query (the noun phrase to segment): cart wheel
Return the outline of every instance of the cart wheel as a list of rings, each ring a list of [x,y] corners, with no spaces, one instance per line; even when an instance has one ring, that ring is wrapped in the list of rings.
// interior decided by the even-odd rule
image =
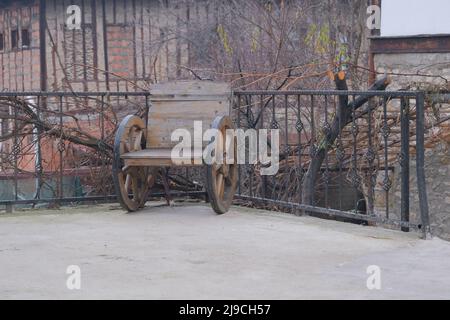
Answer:
[[[120,156],[126,153],[140,151],[145,145],[145,125],[142,119],[136,116],[128,115],[121,123],[116,134],[114,145],[113,174],[113,178],[116,192],[119,201],[122,207],[129,212],[133,212],[138,210],[144,206],[149,194],[149,188],[154,184],[155,171],[153,168],[143,167],[124,167],[124,163]]]
[[[220,161],[224,164],[214,163],[211,165],[207,165],[207,190],[209,199],[213,209],[218,214],[223,214],[228,211],[232,203],[236,191],[238,174],[237,153],[237,148],[236,137],[233,142],[234,146],[234,164],[227,164],[226,161]],[[227,143],[225,138],[227,129],[233,129],[233,125],[231,119],[227,116],[220,117],[217,117],[213,123],[212,128],[219,130],[222,134],[223,139],[219,139],[216,151],[216,155],[221,153],[226,160],[227,155]]]

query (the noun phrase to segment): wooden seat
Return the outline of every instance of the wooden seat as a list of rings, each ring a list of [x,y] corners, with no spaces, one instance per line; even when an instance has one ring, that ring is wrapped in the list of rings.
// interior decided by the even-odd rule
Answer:
[[[122,154],[121,157],[125,162],[125,166],[148,166],[167,167],[179,165],[187,166],[198,165],[203,163],[202,158],[202,154],[201,150],[198,152],[191,151],[191,157],[184,157],[180,156],[172,158],[172,148],[151,148],[133,152]]]
[[[125,210],[132,212],[137,211],[143,207],[148,199],[149,193],[156,180],[157,175],[161,177],[167,198],[170,203],[169,186],[167,179],[167,170],[159,170],[160,167],[168,168],[174,166],[197,166],[206,165],[206,181],[205,188],[208,194],[208,198],[214,211],[220,214],[227,212],[231,205],[237,187],[238,173],[237,160],[229,164],[207,164],[203,162],[203,150],[210,142],[202,140],[204,131],[210,128],[224,133],[229,129],[234,129],[233,123],[230,117],[232,92],[229,84],[197,80],[193,81],[178,81],[153,85],[150,91],[150,106],[148,113],[144,119],[135,115],[129,115],[124,118],[117,129],[114,144],[113,179],[118,199]],[[176,130],[182,130],[183,141],[189,137],[197,149],[189,154],[171,156],[172,152],[179,143],[178,137],[172,142],[172,137]],[[220,152],[225,152],[226,146],[222,145]]]

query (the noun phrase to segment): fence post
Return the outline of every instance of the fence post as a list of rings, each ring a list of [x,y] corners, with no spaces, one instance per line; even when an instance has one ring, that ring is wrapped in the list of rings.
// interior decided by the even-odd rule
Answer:
[[[14,115],[14,140],[13,144],[14,176],[14,199],[16,202],[19,198],[18,193],[19,193],[18,182],[18,177],[19,171],[18,167],[19,165],[19,161],[18,159],[20,154],[21,148],[21,143],[20,145],[18,134],[19,136],[18,127],[18,113],[17,96],[15,96]]]
[[[424,167],[425,161],[424,137],[425,127],[424,113],[425,95],[423,92],[418,92],[416,99],[416,157],[417,179],[417,184],[419,197],[420,213],[422,224],[422,230],[424,239],[431,239],[431,231],[429,215],[429,211],[427,195],[425,171]]]
[[[65,142],[63,139],[63,95],[59,95],[59,128],[61,132],[58,144],[59,160],[59,193],[58,197],[60,201],[61,200],[63,199],[64,195],[64,189],[63,191],[64,186],[63,182],[64,174],[64,164],[63,159],[65,148]],[[61,202],[59,201],[57,205],[61,205]]]
[[[241,95],[237,94],[239,95],[236,95],[237,101],[237,129],[240,129],[241,127]],[[242,195],[241,180],[241,167],[239,163],[238,164],[238,190],[237,190],[239,195]]]
[[[401,98],[401,151],[400,155],[401,177],[401,222],[410,222],[410,203],[409,199],[410,193],[410,158],[409,153],[410,149],[409,118],[409,98]],[[408,227],[403,227],[400,229],[404,232],[408,232],[410,231]]]
[[[37,181],[35,198],[40,200],[41,196],[41,189],[43,185],[43,177],[42,154],[41,141],[42,129],[40,126],[35,126],[34,129],[35,135],[34,139],[36,144],[35,153],[36,151],[35,160],[35,169],[37,176]],[[36,112],[37,121],[41,121],[41,109],[44,102],[45,104],[45,99],[43,100],[40,95],[36,98],[37,104],[35,112]]]

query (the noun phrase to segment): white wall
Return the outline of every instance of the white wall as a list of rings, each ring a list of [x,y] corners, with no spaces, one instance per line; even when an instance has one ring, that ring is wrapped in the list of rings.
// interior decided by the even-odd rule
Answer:
[[[381,36],[402,36],[411,35],[434,34],[450,34],[450,0],[382,0],[381,23]]]

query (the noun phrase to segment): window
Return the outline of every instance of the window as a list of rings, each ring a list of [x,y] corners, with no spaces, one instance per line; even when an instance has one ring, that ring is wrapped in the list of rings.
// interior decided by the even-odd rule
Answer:
[[[0,51],[3,51],[4,49],[4,38],[3,33],[0,33]]]
[[[12,30],[11,33],[11,49],[17,49],[18,47],[18,30]]]
[[[29,48],[31,46],[30,35],[29,29],[22,29],[21,35],[22,39],[22,47]]]

